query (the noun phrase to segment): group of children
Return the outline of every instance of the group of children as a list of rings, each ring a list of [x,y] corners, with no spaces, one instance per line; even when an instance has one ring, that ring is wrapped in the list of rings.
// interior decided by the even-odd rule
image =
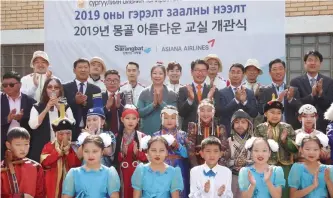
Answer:
[[[276,100],[269,101],[264,108],[267,121],[254,128],[249,115],[242,110],[235,111],[231,121],[231,133],[229,138],[224,126],[216,123],[214,118],[215,110],[214,105],[208,99],[202,100],[198,108],[198,123],[189,123],[188,132],[179,130],[178,110],[172,106],[165,106],[161,113],[162,127],[151,137],[137,130],[140,120],[137,110],[131,106],[125,106],[121,119],[124,128],[115,136],[111,131],[103,131],[105,119],[100,96],[95,96],[94,101],[95,107],[88,111],[86,127],[80,135],[77,142],[71,142],[72,121],[65,117],[64,106],[60,108],[60,117],[51,125],[56,134],[56,140],[45,145],[41,154],[40,164],[25,157],[29,150],[30,135],[24,128],[14,128],[8,132],[6,157],[1,166],[1,197],[68,198],[72,197],[83,198],[91,197],[132,198],[196,198],[207,197],[212,198],[253,197],[257,198],[280,197],[329,197],[333,192],[333,171],[330,165],[321,164],[330,160],[329,137],[317,130],[315,126],[317,115],[316,109],[311,105],[303,105],[299,111],[299,119],[304,127],[295,131],[289,124],[281,122],[283,111],[283,104]]]

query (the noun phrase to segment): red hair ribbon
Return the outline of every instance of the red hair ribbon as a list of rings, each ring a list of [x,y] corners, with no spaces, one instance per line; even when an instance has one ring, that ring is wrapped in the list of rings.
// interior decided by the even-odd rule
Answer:
[[[137,110],[133,109],[127,109],[123,111],[122,113],[122,117],[123,119],[126,115],[130,114],[134,114],[137,118],[139,118],[139,114]]]

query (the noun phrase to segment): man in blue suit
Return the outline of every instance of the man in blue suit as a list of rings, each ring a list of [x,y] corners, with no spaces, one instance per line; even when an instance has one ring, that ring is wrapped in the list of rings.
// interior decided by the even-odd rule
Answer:
[[[220,100],[220,105],[217,110],[219,112],[221,124],[225,125],[227,131],[230,135],[230,128],[231,130],[230,124],[232,115],[239,109],[242,109],[249,114],[252,118],[256,117],[258,112],[257,109],[257,103],[254,94],[252,90],[248,89],[241,85],[244,76],[245,70],[243,64],[236,63],[231,66],[229,70],[229,74],[230,86],[219,90]]]

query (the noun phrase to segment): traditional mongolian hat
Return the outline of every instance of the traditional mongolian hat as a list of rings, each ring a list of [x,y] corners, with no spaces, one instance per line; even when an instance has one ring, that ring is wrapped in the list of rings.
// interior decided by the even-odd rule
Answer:
[[[97,115],[104,119],[105,119],[105,114],[103,108],[103,104],[102,97],[101,93],[97,93],[99,94],[94,94],[93,97],[93,108],[90,108],[87,113],[87,117],[93,115]]]
[[[283,105],[280,101],[276,100],[275,95],[273,92],[272,96],[272,100],[266,103],[264,107],[264,112],[266,112],[271,109],[280,109],[283,113],[284,109]]]

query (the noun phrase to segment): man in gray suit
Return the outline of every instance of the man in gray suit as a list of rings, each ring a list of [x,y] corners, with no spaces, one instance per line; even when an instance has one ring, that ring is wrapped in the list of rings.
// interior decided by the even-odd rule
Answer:
[[[187,132],[188,124],[190,122],[197,122],[197,109],[199,104],[202,99],[208,98],[214,101],[215,107],[219,106],[218,103],[219,101],[218,92],[215,86],[211,87],[204,82],[207,76],[209,67],[207,63],[203,60],[196,60],[191,62],[191,73],[194,82],[190,85],[184,86],[179,89],[177,104],[179,114],[183,119],[182,130]]]
[[[304,68],[307,73],[301,76],[295,78],[291,80],[290,85],[299,88],[300,96],[302,104],[311,104],[316,107],[319,117],[317,121],[317,129],[325,133],[328,122],[324,120],[323,115],[329,107],[333,101],[333,79],[330,78],[319,73],[322,61],[323,61],[323,57],[320,52],[316,51],[309,51],[304,57]]]
[[[284,82],[286,71],[285,62],[279,59],[274,59],[269,64],[269,73],[272,80],[272,84],[266,86],[259,89],[258,98],[258,110],[261,115],[265,114],[263,110],[265,104],[275,98],[279,101],[283,103],[284,107],[284,113],[282,117],[282,121],[290,124],[295,129],[302,127],[297,119],[297,112],[301,105],[299,98],[299,93],[297,88],[292,86],[288,88]]]
[[[238,109],[242,109],[249,114],[252,118],[256,117],[258,112],[257,109],[257,105],[256,100],[254,94],[252,90],[248,89],[244,86],[242,86],[242,81],[244,76],[245,70],[243,64],[236,63],[231,66],[229,70],[229,74],[230,86],[224,88],[219,91],[220,99],[220,106],[217,107],[218,114],[220,115],[221,124],[225,125],[227,131],[229,135],[231,127],[230,125],[232,116]]]

